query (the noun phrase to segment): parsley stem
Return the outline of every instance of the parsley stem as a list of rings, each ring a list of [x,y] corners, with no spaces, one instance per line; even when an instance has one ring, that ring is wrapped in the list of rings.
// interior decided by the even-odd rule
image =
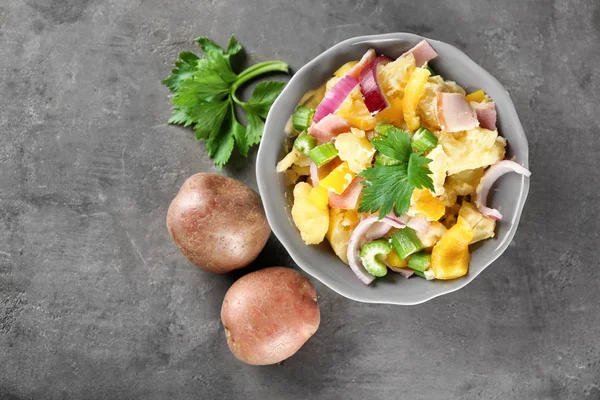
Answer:
[[[237,79],[231,87],[230,92],[233,99],[240,107],[246,103],[237,98],[236,91],[245,83],[261,75],[271,72],[283,72],[287,73],[289,69],[288,65],[284,62],[280,61],[268,61],[251,66],[239,74]]]

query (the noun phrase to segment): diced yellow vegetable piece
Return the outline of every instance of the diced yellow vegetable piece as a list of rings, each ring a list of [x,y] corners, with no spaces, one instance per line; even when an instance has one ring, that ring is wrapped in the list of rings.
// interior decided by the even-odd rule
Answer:
[[[481,168],[494,164],[504,158],[506,143],[506,139],[498,135],[498,131],[493,131],[482,128],[475,128],[470,130],[453,133],[445,133],[439,137],[439,142],[438,146],[442,146],[449,159],[447,163],[447,171],[448,175],[453,175],[465,170]]]
[[[283,172],[291,167],[298,159],[302,154],[295,149],[291,149],[293,150],[289,153],[280,161],[279,162],[276,167],[276,171],[279,173]]]
[[[305,182],[300,182],[295,186],[293,191],[293,195],[295,199],[302,198],[308,199],[309,196],[313,188],[312,186]]]
[[[380,66],[378,70],[378,80],[381,86],[382,91],[388,98],[395,97],[402,98],[405,89],[410,76],[416,67],[415,59],[413,54],[408,54],[389,63],[384,66]]]
[[[432,173],[431,177],[433,182],[434,188],[434,192],[436,196],[440,196],[444,194],[444,185],[446,178],[449,157],[445,152],[442,146],[438,145],[427,155],[427,158],[431,159],[432,161],[428,166]]]
[[[429,221],[437,221],[445,214],[446,208],[443,202],[432,194],[428,189],[414,189],[411,199],[411,203],[408,214],[412,216],[419,215],[424,217]]]
[[[461,196],[474,195],[477,187],[484,173],[484,168],[478,168],[476,169],[465,170],[450,176],[446,180],[445,187],[446,191],[453,190],[457,195]]]
[[[354,129],[352,133],[343,133],[337,136],[335,140],[335,146],[338,152],[340,159],[347,162],[350,170],[356,174],[371,166],[372,160],[376,150],[365,136],[364,131]],[[354,134],[355,130],[358,133],[362,133],[362,138],[360,134]]]
[[[400,259],[397,253],[393,248],[388,255],[386,257],[385,262],[390,265],[397,268],[403,268],[407,267],[408,263],[408,258],[404,259]]]
[[[323,207],[322,204],[318,205],[314,203],[311,199],[314,189],[308,183],[302,182],[296,185],[294,189],[294,203],[292,209],[292,218],[306,244],[318,244],[323,240],[328,229],[329,223],[329,212],[327,204]]]
[[[464,218],[459,217],[457,223],[445,233],[433,248],[431,260],[431,267],[436,279],[446,280],[458,278],[467,274],[470,260],[470,255],[468,247],[473,237],[473,231],[468,222]]]
[[[496,222],[480,213],[478,209],[472,204],[464,201],[459,213],[459,216],[465,219],[469,224],[473,230],[474,234],[471,244],[483,240],[494,237],[495,235],[495,230]]]
[[[342,194],[344,191],[350,184],[356,175],[349,167],[348,162],[343,162],[338,166],[328,175],[324,179],[320,180],[319,184],[323,187],[338,194]]]
[[[420,119],[416,112],[420,99],[424,92],[425,85],[431,73],[429,70],[422,68],[416,68],[412,73],[406,86],[402,105],[405,123],[406,122],[410,130],[414,131],[420,127]]]
[[[295,200],[292,209],[292,216],[295,224],[299,230],[302,238],[306,244],[318,244],[322,242],[327,232],[329,224],[329,212],[327,208],[324,209],[319,207],[314,204],[307,198],[300,198]]]
[[[395,123],[403,120],[402,99],[398,97],[391,97],[387,99],[390,106],[386,109],[375,115],[376,120],[382,123]]]
[[[373,130],[378,123],[377,119],[371,115],[365,104],[359,87],[356,87],[342,103],[336,113],[336,115],[347,120],[351,124],[355,127],[364,131]]]
[[[437,116],[437,99],[438,93],[445,91],[445,82],[441,76],[437,75],[438,76],[430,76],[425,84],[421,98],[420,98],[417,111],[420,118],[421,124],[427,127],[432,131],[436,131],[440,129],[439,122]]]
[[[311,202],[317,206],[321,208],[328,208],[328,198],[329,194],[328,190],[320,186],[319,186],[312,189],[308,197]]]
[[[346,63],[335,72],[334,75],[339,78],[343,77],[348,71],[358,64],[358,61],[351,61]]]
[[[435,221],[436,222],[431,222],[429,228],[427,232],[423,232],[415,231],[418,237],[425,248],[429,248],[434,246],[445,233],[446,233],[447,229],[441,222]]]
[[[332,247],[335,253],[344,263],[348,264],[347,253],[348,244],[351,236],[359,221],[358,213],[354,210],[344,210],[335,208],[331,208],[330,211],[329,228],[326,236]]]
[[[466,100],[469,102],[478,102],[476,103],[482,102],[486,100],[486,95],[484,91],[482,90],[478,90],[472,93],[471,93],[466,96]]]

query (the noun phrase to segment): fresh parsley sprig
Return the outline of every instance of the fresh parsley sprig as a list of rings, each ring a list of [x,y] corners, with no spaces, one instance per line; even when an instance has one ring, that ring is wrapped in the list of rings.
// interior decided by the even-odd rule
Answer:
[[[434,192],[433,182],[430,176],[432,172],[425,166],[432,161],[422,155],[422,153],[412,151],[409,133],[390,126],[386,131],[386,135],[373,140],[372,145],[382,154],[398,161],[399,165],[376,165],[363,171],[359,175],[365,178],[362,182],[363,186],[359,212],[378,212],[380,220],[394,210],[396,215],[402,215],[408,210],[412,194],[415,188],[426,188]]]
[[[266,117],[273,103],[284,87],[285,82],[269,81],[258,83],[248,103],[241,101],[236,95],[236,91],[245,83],[263,74],[274,72],[288,72],[288,65],[281,61],[268,61],[254,65],[236,75],[231,65],[230,58],[240,52],[243,46],[232,36],[225,51],[206,37],[197,38],[196,41],[204,53],[204,57],[200,57],[190,52],[181,52],[170,76],[161,82],[174,94],[172,101],[174,109],[171,117],[168,122],[172,124],[179,124],[185,127],[193,126],[197,140],[206,140],[206,149],[216,166],[220,168],[228,162],[235,144],[242,155],[247,156],[250,147],[260,142]],[[234,103],[238,105],[246,112],[247,122],[245,128],[237,119]]]

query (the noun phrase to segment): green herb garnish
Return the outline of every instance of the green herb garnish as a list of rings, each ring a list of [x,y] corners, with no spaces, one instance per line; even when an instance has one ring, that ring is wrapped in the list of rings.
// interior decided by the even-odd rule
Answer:
[[[420,152],[414,152],[411,146],[411,140],[408,133],[397,128],[388,129],[387,136],[381,136],[372,141],[373,146],[382,154],[399,162],[398,165],[376,165],[363,171],[359,175],[365,178],[362,182],[363,186],[359,212],[379,212],[379,220],[394,210],[396,215],[402,215],[408,210],[412,194],[415,188],[426,188],[434,192],[433,182],[430,176],[432,172],[425,166],[433,160],[425,158]]]
[[[257,64],[236,75],[229,59],[241,51],[242,47],[236,39],[232,36],[225,51],[207,38],[202,37],[195,40],[204,52],[204,58],[189,52],[182,52],[179,56],[171,75],[161,82],[175,95],[172,100],[174,111],[168,123],[186,126],[193,126],[197,140],[206,140],[206,149],[216,166],[220,168],[228,162],[235,144],[242,155],[247,156],[250,147],[260,142],[265,120],[272,105],[284,86],[285,82],[269,81],[258,83],[248,103],[236,98],[236,91],[245,83],[261,75],[272,72],[288,72],[288,65],[281,61],[269,61]],[[240,124],[237,119],[234,104],[240,105],[247,115],[247,127]]]

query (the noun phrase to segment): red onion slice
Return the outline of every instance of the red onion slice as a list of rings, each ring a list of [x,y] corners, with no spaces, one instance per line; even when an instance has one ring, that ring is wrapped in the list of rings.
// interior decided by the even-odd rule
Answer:
[[[359,83],[357,79],[349,75],[347,75],[342,78],[325,94],[324,98],[317,108],[313,119],[313,123],[316,123],[329,114],[334,114],[338,109],[342,103],[352,91]]]
[[[531,172],[516,162],[508,160],[503,160],[493,165],[485,172],[476,190],[476,205],[482,214],[494,220],[502,220],[502,214],[497,210],[486,206],[489,191],[495,182],[503,175],[510,172],[514,172],[527,177],[531,176]]]
[[[389,213],[384,219],[393,227],[399,229],[405,228],[408,221],[408,217],[405,215],[398,217],[394,214],[394,212]]]
[[[377,71],[380,64],[384,65],[393,60],[386,56],[381,56],[376,58],[361,71],[360,78],[360,87],[365,103],[372,116],[388,108],[389,104],[385,96],[382,92],[379,84]]]
[[[394,267],[386,263],[386,266],[392,271],[400,274],[404,277],[407,278],[411,277],[414,273],[414,270],[413,270],[409,268],[400,268]]]
[[[371,225],[367,231],[365,235],[366,241],[370,241],[378,239],[382,237],[390,231],[391,225],[384,221],[379,221],[381,222],[376,222]]]
[[[367,285],[368,285],[376,278],[366,272],[359,254],[362,244],[364,236],[373,223],[377,222],[378,217],[375,215],[367,218],[359,223],[353,232],[349,241],[347,252],[347,257],[351,268],[360,281]]]
[[[364,243],[368,240],[366,237],[367,233],[373,224],[378,223],[384,223],[391,226],[398,225],[405,226],[405,225],[388,217],[384,217],[380,222],[377,215],[373,215],[360,222],[353,232],[349,241],[347,252],[347,256],[351,269],[364,284],[369,285],[375,278],[365,270],[360,257],[360,249]],[[380,236],[381,238],[385,233]]]
[[[409,219],[406,225],[416,231],[423,233],[427,233],[429,231],[430,223],[425,217],[419,216],[414,216]]]

